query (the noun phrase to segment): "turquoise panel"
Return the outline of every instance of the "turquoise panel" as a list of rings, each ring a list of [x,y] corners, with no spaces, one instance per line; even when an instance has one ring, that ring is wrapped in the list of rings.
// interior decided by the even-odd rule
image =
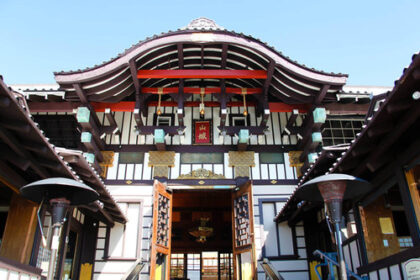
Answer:
[[[80,123],[84,123],[89,122],[90,114],[90,112],[88,108],[86,107],[79,107],[77,110],[77,115],[76,117],[78,122]]]

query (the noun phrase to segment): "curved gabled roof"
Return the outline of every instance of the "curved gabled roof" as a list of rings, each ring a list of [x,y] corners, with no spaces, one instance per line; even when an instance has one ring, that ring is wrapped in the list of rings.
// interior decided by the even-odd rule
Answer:
[[[255,38],[224,29],[208,19],[200,18],[191,22],[187,27],[148,38],[131,47],[115,58],[94,67],[76,71],[54,73],[56,80],[62,89],[66,91],[68,99],[78,99],[73,84],[80,84],[87,99],[93,101],[118,102],[135,91],[132,68],[130,72],[130,63],[135,66],[135,70],[148,69],[226,69],[270,70],[270,64],[274,65],[272,77],[269,89],[272,98],[288,103],[310,103],[325,84],[330,86],[326,98],[335,100],[334,94],[342,88],[346,81],[347,75],[341,74],[328,73],[309,68],[290,59],[266,44]],[[226,80],[227,87],[263,87],[264,81],[255,79],[246,80],[242,79]],[[159,87],[176,86],[178,80],[162,79],[148,79],[140,81],[142,87]],[[202,87],[219,86],[219,80],[205,79],[198,80],[190,79],[185,79],[185,86],[198,86]]]

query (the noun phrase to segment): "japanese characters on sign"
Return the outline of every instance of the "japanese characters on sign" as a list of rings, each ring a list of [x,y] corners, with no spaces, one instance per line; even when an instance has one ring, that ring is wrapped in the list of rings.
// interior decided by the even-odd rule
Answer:
[[[210,125],[210,121],[196,121],[195,124],[195,144],[210,144],[211,142]]]

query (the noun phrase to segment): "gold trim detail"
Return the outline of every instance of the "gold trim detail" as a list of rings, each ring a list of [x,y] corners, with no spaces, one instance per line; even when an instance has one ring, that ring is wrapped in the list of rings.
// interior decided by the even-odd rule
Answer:
[[[245,166],[250,167],[254,167],[255,165],[254,156],[254,152],[252,151],[230,151],[228,155],[229,155],[229,167]]]
[[[214,172],[204,169],[201,168],[201,169],[194,170],[187,174],[182,174],[176,179],[224,179],[226,178],[222,175],[213,173]],[[201,182],[200,180],[199,184]]]
[[[175,163],[175,152],[171,151],[150,151],[149,154],[149,161],[148,163],[149,167],[163,166],[170,167],[174,167]]]

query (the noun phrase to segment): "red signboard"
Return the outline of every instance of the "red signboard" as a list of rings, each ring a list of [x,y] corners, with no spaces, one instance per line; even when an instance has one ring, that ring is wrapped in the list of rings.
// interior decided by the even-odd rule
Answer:
[[[196,121],[195,124],[195,144],[210,144],[211,142],[211,130],[210,121]]]

